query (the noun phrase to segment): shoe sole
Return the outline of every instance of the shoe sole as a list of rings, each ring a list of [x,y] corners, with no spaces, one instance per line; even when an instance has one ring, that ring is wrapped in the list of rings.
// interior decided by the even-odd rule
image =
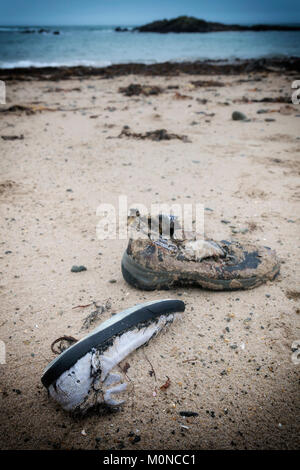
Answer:
[[[101,346],[115,336],[139,324],[152,321],[162,315],[177,312],[182,312],[186,309],[183,301],[177,300],[165,299],[163,300],[146,302],[120,312],[101,324],[98,328],[94,329],[91,333],[79,341],[63,352],[46,367],[41,378],[43,385],[47,388],[57,380],[64,372],[72,367],[77,361],[94,348]]]
[[[179,271],[174,271],[170,272],[164,271],[156,272],[146,268],[135,262],[131,256],[125,251],[122,260],[121,267],[123,276],[126,282],[131,285],[142,290],[167,290],[176,286],[196,286],[211,290],[229,290],[250,289],[258,286],[269,280],[273,280],[279,271],[279,265],[275,264],[271,272],[267,273],[262,276],[254,276],[247,278],[229,279],[216,279],[208,278],[196,272],[183,273]]]

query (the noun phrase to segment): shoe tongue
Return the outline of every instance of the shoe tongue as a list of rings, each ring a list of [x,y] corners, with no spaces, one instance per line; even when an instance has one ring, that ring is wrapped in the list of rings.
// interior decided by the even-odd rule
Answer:
[[[141,215],[138,213],[128,216],[128,225],[130,225],[132,229],[137,231],[146,234],[153,240],[161,239],[170,240],[174,238],[179,240],[183,240],[183,232],[178,218],[172,215],[158,214],[154,216],[148,215]]]
[[[150,224],[151,228],[151,232],[155,238],[157,235],[162,238],[168,239],[172,239],[176,233],[182,233],[181,225],[176,217],[172,215],[159,214],[150,218],[151,222]]]
[[[127,218],[132,229],[147,236],[158,245],[174,252],[180,250],[188,260],[200,261],[205,258],[214,257],[221,257],[225,256],[225,253],[221,247],[216,242],[202,239],[195,239],[195,233],[191,232],[184,232],[179,220],[176,216],[169,214],[158,214],[154,216],[140,215],[137,210],[135,213]]]

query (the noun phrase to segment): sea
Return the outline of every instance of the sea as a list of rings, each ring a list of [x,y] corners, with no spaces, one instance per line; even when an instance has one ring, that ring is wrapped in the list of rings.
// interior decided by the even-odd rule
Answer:
[[[239,59],[268,58],[300,57],[300,31],[234,32],[201,33],[181,34],[171,33],[167,34],[128,32],[115,32],[115,26],[42,26],[0,26],[0,68],[63,66],[76,66],[80,65],[98,67],[114,64],[135,62],[140,63],[155,63],[169,61],[222,60],[232,61]]]

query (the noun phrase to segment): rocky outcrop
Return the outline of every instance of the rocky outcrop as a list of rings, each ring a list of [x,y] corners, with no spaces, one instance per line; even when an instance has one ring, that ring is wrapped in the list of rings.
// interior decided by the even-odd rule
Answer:
[[[128,32],[129,31],[128,28],[118,27],[116,27],[115,30],[117,32]]]
[[[132,31],[144,32],[167,33],[173,32],[174,33],[203,33],[227,31],[269,31],[273,30],[278,31],[291,31],[293,30],[300,31],[300,26],[294,26],[268,25],[255,25],[251,26],[235,25],[230,25],[214,22],[210,22],[193,17],[185,16],[181,16],[176,18],[168,20],[166,19],[152,22],[142,26],[137,27]]]
[[[59,35],[61,33],[58,30],[52,31],[48,29],[40,28],[39,30],[33,29],[26,29],[19,31],[23,34],[34,34],[36,33],[41,34],[45,33],[46,34],[51,34],[51,33],[55,35]]]

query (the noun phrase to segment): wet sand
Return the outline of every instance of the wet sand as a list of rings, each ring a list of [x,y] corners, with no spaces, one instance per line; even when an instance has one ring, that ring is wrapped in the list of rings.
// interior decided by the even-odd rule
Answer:
[[[122,75],[111,78],[78,76],[58,81],[16,76],[7,81],[7,104],[0,106],[0,135],[18,140],[0,139],[1,165],[0,196],[1,226],[1,300],[0,339],[6,343],[6,364],[0,365],[0,449],[299,449],[299,393],[300,365],[292,362],[292,342],[300,339],[299,236],[299,197],[300,106],[290,103],[292,81],[297,79],[295,72],[255,71],[230,75],[203,75],[179,73],[173,76]],[[96,240],[97,208],[102,202],[117,205],[119,194],[128,195],[128,203],[202,203],[205,207],[205,232],[216,240],[232,238],[266,245],[275,248],[283,265],[277,279],[251,291],[219,292],[182,288],[165,292],[142,292],[128,286],[122,278],[120,263],[126,240]],[[110,298],[111,308],[100,315],[99,321],[134,304],[161,298],[178,298],[186,302],[186,312],[169,329],[127,359],[129,388],[124,406],[118,412],[104,416],[92,415],[75,420],[50,400],[39,380],[43,369],[54,356],[50,348],[52,341],[63,335],[81,338],[87,330],[82,330],[83,321],[96,307],[73,308],[92,303],[104,304]],[[158,141],[119,136],[124,126],[129,126],[132,133],[143,133],[159,129],[188,137],[187,141],[177,139]],[[162,94],[127,96],[118,91],[132,83],[161,87]],[[247,115],[248,121],[232,121],[232,111],[239,111]],[[190,85],[195,80],[217,81],[223,85]],[[72,274],[72,265],[85,265],[88,271]],[[195,411],[199,416],[183,418],[180,411]],[[160,389],[168,376],[171,384],[165,391]],[[267,97],[276,102],[254,102]],[[154,378],[148,359],[155,370]]]

